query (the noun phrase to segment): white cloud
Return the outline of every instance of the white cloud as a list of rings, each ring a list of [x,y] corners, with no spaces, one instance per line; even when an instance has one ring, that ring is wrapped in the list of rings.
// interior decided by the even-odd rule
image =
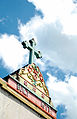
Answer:
[[[74,71],[72,72],[77,72],[77,39],[76,41],[77,37],[76,23],[77,15],[75,6],[72,1],[72,0],[53,0],[38,0],[40,1],[32,0],[28,0],[28,1],[33,3],[36,7],[37,10],[41,10],[44,16],[42,19],[40,16],[36,16],[32,18],[29,22],[25,24],[19,23],[19,31],[21,39],[26,40],[28,40],[32,38],[33,36],[36,40],[38,44],[37,47],[37,48],[41,50],[43,55],[43,58],[47,58],[47,60],[51,61],[47,64],[49,65],[53,65],[52,64],[57,66],[62,69],[67,70]]]
[[[36,60],[35,58],[35,64],[37,64],[40,68],[41,71],[45,71],[46,69],[45,61],[43,61],[40,59]]]
[[[66,70],[70,70],[76,72],[77,68],[77,40],[76,41],[77,36],[69,36],[62,33],[61,34],[62,27],[61,25],[57,20],[56,23],[49,23],[49,24],[47,23],[42,19],[38,16],[35,16],[35,17],[31,19],[28,23],[23,25],[21,22],[19,26],[19,31],[21,35],[21,39],[22,39],[26,40],[31,38],[34,37],[35,39],[39,39],[37,41],[37,48],[41,50],[43,55],[43,57],[47,58],[48,61],[49,59],[51,63],[50,65],[54,64],[58,66],[58,67]]]
[[[55,105],[57,108],[57,106],[62,104],[63,106],[64,104],[67,111],[64,113],[68,116],[67,117],[66,119],[76,119],[77,117],[77,111],[76,113],[77,107],[77,84],[76,86],[77,82],[77,77],[73,76],[69,77],[71,78],[68,77],[68,83],[65,79],[65,81],[59,81],[55,76],[54,78],[51,74],[47,73],[48,77],[49,77],[47,83],[48,88],[52,99],[52,101]]]
[[[42,23],[42,18],[41,20],[40,16],[36,16],[32,18],[31,19],[27,24],[26,22],[26,25],[21,23],[20,19],[18,22],[19,23],[19,27],[18,25],[20,35],[21,41],[24,40],[28,41],[29,40],[32,38],[36,38],[35,39],[37,43],[37,39],[35,35],[36,30],[41,27]]]
[[[74,3],[73,5],[73,0],[67,0],[69,1],[65,0],[53,0],[55,1],[51,0],[29,0],[27,1],[32,2],[35,6],[37,10],[41,10],[41,12],[42,12],[44,16],[44,20],[48,23],[54,22],[58,19],[61,23],[63,26],[63,32],[70,35],[73,34],[71,35],[75,35],[77,34],[76,30],[77,32],[76,26],[77,28],[77,22],[76,24],[77,18],[77,9],[75,5]]]
[[[4,63],[4,66],[10,68],[11,70],[15,70],[19,67],[17,66],[22,66],[20,65],[25,63],[23,62],[27,60],[25,59],[24,61],[24,57],[27,52],[28,51],[25,51],[22,47],[21,43],[18,41],[18,37],[14,36],[16,35],[12,35],[2,34],[4,35],[0,35],[0,59],[2,59]]]

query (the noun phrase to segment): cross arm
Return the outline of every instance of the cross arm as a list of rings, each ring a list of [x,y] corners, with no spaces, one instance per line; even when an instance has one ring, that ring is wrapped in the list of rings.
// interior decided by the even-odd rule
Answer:
[[[32,46],[31,47],[27,41],[23,41],[22,44],[24,49],[27,48],[29,50],[33,49]]]
[[[27,41],[23,41],[22,44],[24,49],[27,48],[28,48],[28,42]]]
[[[36,56],[36,58],[42,58],[42,55],[40,51],[35,51],[34,53]]]

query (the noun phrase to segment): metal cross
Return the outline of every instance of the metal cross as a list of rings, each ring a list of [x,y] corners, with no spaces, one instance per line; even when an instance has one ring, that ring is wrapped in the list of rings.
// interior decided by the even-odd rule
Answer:
[[[34,60],[34,56],[35,54],[36,58],[42,58],[41,52],[34,49],[34,48],[36,45],[36,43],[34,39],[33,38],[30,40],[28,41],[30,42],[24,41],[22,43],[24,50],[26,48],[30,51],[29,56],[29,64],[32,64]]]

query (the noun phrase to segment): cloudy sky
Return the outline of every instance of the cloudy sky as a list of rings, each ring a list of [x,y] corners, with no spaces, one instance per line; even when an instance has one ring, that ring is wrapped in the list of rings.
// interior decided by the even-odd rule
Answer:
[[[77,107],[77,3],[76,5],[77,0],[14,0],[0,0],[0,77],[4,77],[12,72],[25,65],[28,64],[28,53],[29,55],[28,49],[24,50],[21,44],[21,42],[25,40],[29,41],[31,38],[35,38],[35,40],[37,44],[36,49],[40,50],[42,53],[43,58],[38,60],[35,57],[35,62],[39,67],[42,73],[47,86],[51,97],[54,104],[58,111],[57,116],[58,119],[76,119],[77,117],[77,111],[76,113]]]

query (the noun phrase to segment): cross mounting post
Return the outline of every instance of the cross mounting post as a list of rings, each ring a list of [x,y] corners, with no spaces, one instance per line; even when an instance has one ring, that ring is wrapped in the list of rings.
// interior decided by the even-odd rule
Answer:
[[[28,41],[30,42],[24,41],[22,43],[24,50],[26,48],[30,51],[29,56],[29,64],[32,64],[34,59],[34,54],[36,57],[37,58],[42,58],[41,52],[34,49],[36,48],[34,48],[36,45],[36,43],[33,37],[31,40]]]

